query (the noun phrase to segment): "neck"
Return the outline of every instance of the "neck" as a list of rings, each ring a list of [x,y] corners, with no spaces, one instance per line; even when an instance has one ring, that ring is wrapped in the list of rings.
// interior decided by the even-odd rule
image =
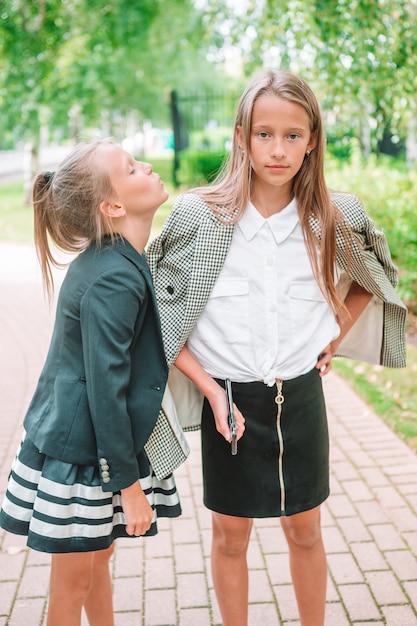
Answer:
[[[255,206],[257,210],[263,217],[267,218],[282,211],[290,202],[292,199],[291,195],[285,199],[280,200],[276,198],[271,198],[269,202],[266,198],[259,198],[255,195],[256,196],[251,196],[251,203]]]
[[[264,217],[268,217],[281,211],[289,204],[293,197],[292,192],[290,188],[275,187],[266,189],[265,188],[261,189],[253,187],[251,195],[251,201],[259,212]]]
[[[139,254],[142,254],[149,239],[152,223],[152,215],[148,218],[138,219],[130,219],[126,217],[121,220],[119,220],[114,224],[115,228],[115,232],[119,233],[126,240],[137,250]]]

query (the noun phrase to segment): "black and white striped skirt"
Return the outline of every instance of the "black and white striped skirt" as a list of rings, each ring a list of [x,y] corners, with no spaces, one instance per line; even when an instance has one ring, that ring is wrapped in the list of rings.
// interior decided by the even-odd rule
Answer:
[[[120,492],[104,492],[101,487],[99,467],[73,465],[41,454],[28,437],[24,437],[21,443],[11,471],[7,489],[0,512],[0,527],[14,534],[28,536],[27,545],[36,550],[51,553],[86,552],[108,548],[117,537],[131,537],[126,532],[126,521],[121,502]],[[137,456],[141,486],[154,512],[152,524],[144,536],[157,535],[157,517],[175,518],[181,514],[181,508],[173,474],[162,480],[156,479],[145,453]]]

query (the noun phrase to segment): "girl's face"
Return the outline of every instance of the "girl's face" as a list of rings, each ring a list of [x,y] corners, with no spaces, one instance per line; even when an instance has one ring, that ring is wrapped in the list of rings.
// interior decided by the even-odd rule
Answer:
[[[316,146],[316,141],[310,130],[310,121],[307,113],[301,105],[281,98],[275,95],[263,95],[255,102],[252,113],[250,140],[249,144],[251,165],[253,169],[252,181],[258,192],[263,188],[267,191],[273,188],[279,188],[283,192],[289,193],[292,186],[292,180],[299,170],[304,160],[306,152],[311,150]]]
[[[159,175],[154,173],[150,164],[137,161],[127,152],[115,144],[103,145],[105,165],[109,173],[111,182],[115,195],[114,201],[121,205],[125,210],[127,214],[132,213],[141,214],[154,213],[158,207],[167,200],[168,194]]]

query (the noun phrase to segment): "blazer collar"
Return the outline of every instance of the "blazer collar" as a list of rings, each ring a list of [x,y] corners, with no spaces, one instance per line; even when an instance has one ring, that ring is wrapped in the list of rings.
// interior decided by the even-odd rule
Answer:
[[[109,247],[113,247],[117,252],[131,261],[138,269],[142,271],[144,270],[148,271],[148,266],[145,259],[144,255],[141,255],[129,242],[129,241],[120,236],[116,236],[112,244],[110,236],[106,236],[104,239],[104,245]]]

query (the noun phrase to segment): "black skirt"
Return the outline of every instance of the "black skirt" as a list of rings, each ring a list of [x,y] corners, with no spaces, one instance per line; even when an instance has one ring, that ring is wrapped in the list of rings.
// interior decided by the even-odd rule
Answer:
[[[233,399],[245,418],[245,433],[238,443],[238,455],[231,455],[231,445],[216,431],[214,419],[209,403],[205,400],[203,410],[201,434],[202,444],[204,503],[209,509],[223,514],[242,517],[255,518],[287,516],[309,510],[321,504],[329,495],[329,443],[326,411],[321,379],[318,370],[314,369],[308,373],[294,379],[282,382],[283,403],[277,403],[278,383],[270,388],[262,382],[232,383]]]

